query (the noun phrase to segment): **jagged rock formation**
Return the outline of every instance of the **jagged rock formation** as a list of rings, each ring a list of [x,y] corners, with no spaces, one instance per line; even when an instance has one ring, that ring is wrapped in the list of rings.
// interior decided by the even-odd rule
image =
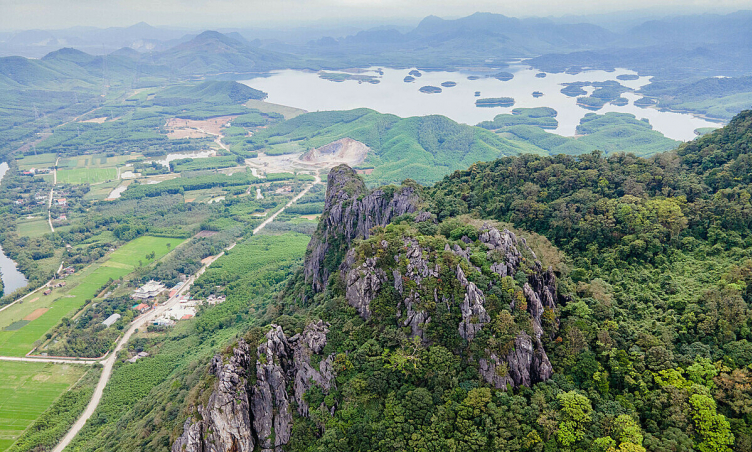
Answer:
[[[307,249],[304,269],[305,283],[311,285],[315,293],[322,291],[329,277],[344,258],[345,253],[354,239],[368,237],[373,226],[385,226],[394,218],[401,215],[418,211],[422,201],[417,184],[405,184],[393,192],[381,188],[369,191],[362,180],[352,169],[345,165],[339,165],[329,172],[324,209],[318,227]]]
[[[183,434],[173,442],[172,452],[252,452],[256,446],[263,452],[279,452],[289,441],[292,429],[291,401],[295,401],[300,415],[308,416],[309,408],[303,396],[315,383],[327,394],[333,385],[335,374],[333,366],[334,354],[322,359],[317,370],[311,364],[312,355],[322,353],[327,341],[328,325],[320,321],[308,324],[302,333],[288,339],[280,327],[274,324],[256,350],[256,383],[252,386],[248,385],[247,373],[251,370],[251,349],[243,340],[239,341],[227,363],[218,355],[213,358],[210,370],[217,378],[214,390],[205,407],[199,406],[200,421],[190,418],[185,421]],[[294,390],[292,399],[287,392],[287,386],[292,382]]]
[[[473,254],[479,252],[478,248],[445,245],[443,251],[459,257],[461,264],[453,264],[451,271],[454,281],[450,286],[459,288],[461,295],[457,296],[451,290],[440,293],[434,286],[440,277],[441,265],[436,251],[420,245],[414,238],[403,237],[397,254],[388,253],[391,244],[384,240],[377,244],[383,257],[367,257],[357,266],[356,251],[351,248],[340,267],[340,275],[345,286],[345,298],[365,321],[371,318],[371,303],[384,288],[392,284],[399,297],[396,308],[396,318],[401,326],[410,328],[409,335],[427,341],[424,332],[431,321],[431,313],[422,307],[426,301],[445,304],[448,310],[460,308],[461,320],[457,327],[458,335],[471,342],[492,319],[486,308],[486,295],[474,282],[467,280],[466,271],[481,272],[471,261]],[[555,310],[557,300],[556,279],[551,269],[544,270],[533,251],[522,238],[507,230],[500,231],[486,224],[480,231],[479,241],[486,246],[485,257],[491,264],[491,271],[501,277],[513,277],[520,271],[526,271],[526,281],[522,290],[533,325],[533,337],[520,330],[506,355],[498,356],[489,350],[485,357],[478,358],[483,379],[499,388],[526,386],[550,378],[553,371],[540,337],[544,334],[543,316],[546,309]],[[426,290],[426,281],[432,281],[433,290]],[[515,308],[513,300],[510,309]]]

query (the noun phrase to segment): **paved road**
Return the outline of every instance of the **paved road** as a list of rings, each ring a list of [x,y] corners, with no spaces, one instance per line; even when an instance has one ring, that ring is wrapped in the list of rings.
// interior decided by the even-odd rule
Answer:
[[[164,304],[140,316],[132,322],[129,328],[118,342],[113,352],[105,360],[100,361],[104,366],[102,374],[92,397],[84,412],[52,452],[61,452],[68,446],[95,411],[101,399],[104,389],[109,381],[118,352],[125,346],[136,329],[143,327],[146,322],[151,321],[179,302],[180,296],[189,289],[194,280],[205,271],[207,267],[223,255],[224,251],[198,270],[196,274],[190,277],[177,293]],[[321,179],[317,172],[314,182],[308,186],[283,207],[253,230],[254,235],[271,222],[283,211],[304,196],[316,184],[321,183]],[[231,249],[236,245],[234,243],[227,248]]]

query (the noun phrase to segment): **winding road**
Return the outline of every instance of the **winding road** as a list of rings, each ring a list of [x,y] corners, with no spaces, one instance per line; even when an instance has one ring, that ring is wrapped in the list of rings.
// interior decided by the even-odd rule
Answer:
[[[68,446],[92,415],[100,402],[105,388],[111,376],[118,352],[125,346],[134,332],[145,325],[148,321],[153,320],[179,302],[179,298],[206,269],[210,265],[223,255],[224,251],[199,269],[196,274],[190,277],[177,293],[162,305],[140,316],[133,321],[128,329],[118,342],[114,350],[106,359],[99,361],[104,367],[92,398],[83,413],[60,442],[53,450],[53,452],[61,452]],[[308,193],[313,186],[322,182],[321,178],[317,172],[313,183],[307,186],[284,206],[272,215],[253,230],[254,235],[275,219],[282,212]],[[236,243],[232,243],[227,249],[232,249]],[[55,363],[61,360],[54,360]],[[35,357],[33,360],[38,361]]]

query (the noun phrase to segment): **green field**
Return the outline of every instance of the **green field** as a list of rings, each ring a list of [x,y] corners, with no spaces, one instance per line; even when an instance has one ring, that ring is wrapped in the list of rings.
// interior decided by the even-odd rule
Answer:
[[[92,184],[114,180],[116,179],[118,174],[116,168],[76,168],[78,169],[59,170],[57,173],[57,179],[59,183],[78,184]]]
[[[66,168],[70,169],[81,168],[112,168],[124,165],[127,160],[143,157],[139,154],[130,154],[114,156],[108,156],[105,154],[92,154],[61,159],[59,163],[59,168]]]
[[[35,342],[43,338],[44,334],[59,323],[62,318],[71,315],[79,309],[89,300],[95,297],[102,286],[112,279],[117,279],[131,273],[140,262],[145,265],[153,261],[146,258],[146,254],[155,253],[155,260],[159,259],[184,241],[181,239],[145,236],[129,242],[105,258],[104,262],[92,264],[80,272],[68,278],[66,287],[54,289],[51,295],[45,296],[39,292],[5,310],[0,313],[0,356],[23,356],[34,348]],[[44,314],[15,330],[19,323],[7,331],[6,327],[22,320],[40,308],[48,309]],[[171,243],[170,249],[165,245]]]
[[[3,396],[0,400],[0,451],[6,450],[24,431],[35,420],[64,392],[76,382],[87,370],[87,366],[44,363],[16,362],[3,361],[0,365],[0,392]]]
[[[21,170],[28,170],[32,168],[46,168],[54,166],[57,156],[57,154],[53,153],[44,153],[44,154],[25,156],[24,158],[17,160],[18,168]]]
[[[26,220],[17,222],[17,230],[19,235],[27,237],[38,237],[51,232],[47,218],[39,218],[32,220]]]

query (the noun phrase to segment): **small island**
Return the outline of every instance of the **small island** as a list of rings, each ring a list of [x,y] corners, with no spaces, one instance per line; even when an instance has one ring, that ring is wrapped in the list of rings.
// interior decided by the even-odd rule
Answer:
[[[432,86],[428,85],[430,86],[424,86],[419,89],[419,91],[423,93],[432,94],[441,93],[442,89],[438,87]]]
[[[582,88],[591,84],[588,82],[573,82],[571,83],[564,83],[565,87],[560,90],[562,94],[565,94],[566,96],[573,97],[583,96],[587,95],[587,91]]]
[[[480,76],[474,75],[472,75],[467,77],[468,80],[476,80],[480,79]]]
[[[410,75],[417,78],[422,76],[422,73],[417,70],[412,70],[409,72],[409,76]]]
[[[410,83],[416,80],[415,79],[415,78],[409,75],[402,80],[406,83]]]
[[[647,107],[655,105],[658,103],[656,99],[644,97],[634,101],[634,105],[640,107]]]
[[[510,107],[514,105],[515,101],[512,97],[501,97],[499,98],[484,98],[476,100],[476,107],[488,108],[491,107]]]
[[[623,97],[619,97],[612,101],[611,100],[611,104],[617,106],[627,106],[629,102],[627,101],[629,100]]]
[[[533,97],[535,98],[539,98],[543,96],[544,94],[543,92],[539,91],[534,91],[532,94]]]
[[[491,77],[495,78],[501,81],[508,81],[514,78],[514,75],[511,73],[502,71],[492,76]]]
[[[544,78],[548,75],[544,72],[540,72],[535,75],[536,78]]]
[[[476,97],[480,97],[481,93],[480,91],[475,91],[475,92],[474,96]]]
[[[348,80],[352,80],[357,81],[360,83],[366,82],[365,83],[377,84],[381,82],[377,77],[368,75],[357,74],[341,73],[335,73],[322,71],[318,74],[320,78],[334,82],[343,82]]]
[[[446,81],[440,84],[442,85],[440,86],[445,87],[453,87],[457,85],[457,83],[453,81]]]
[[[639,79],[639,75],[635,74],[622,74],[617,76],[616,77],[617,80],[627,81],[632,80],[637,80]]]

